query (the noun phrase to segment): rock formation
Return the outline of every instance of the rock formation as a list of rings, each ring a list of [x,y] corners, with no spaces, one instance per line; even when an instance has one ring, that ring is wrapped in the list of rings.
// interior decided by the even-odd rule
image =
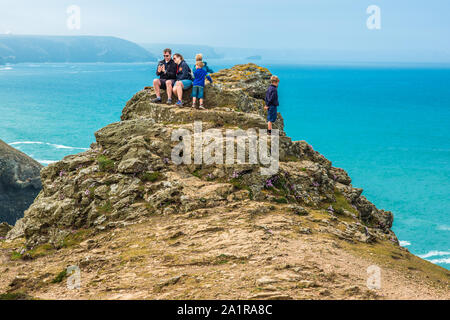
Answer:
[[[23,153],[13,148],[0,140],[0,222],[6,222],[13,224],[24,215],[24,211],[29,207],[34,200],[41,189],[41,185],[39,173],[42,167],[40,164]]]
[[[391,212],[378,209],[361,194],[363,190],[352,186],[350,178],[344,170],[336,167],[304,141],[293,141],[283,132],[283,118],[276,123],[279,130],[279,171],[268,176],[261,175],[262,164],[247,163],[221,164],[194,163],[177,165],[172,159],[173,154],[185,157],[176,147],[190,144],[186,136],[180,141],[179,131],[192,132],[193,145],[200,134],[195,133],[195,121],[201,121],[203,132],[210,129],[221,135],[232,129],[244,131],[252,128],[263,138],[266,125],[262,100],[271,75],[268,70],[253,64],[236,66],[213,74],[214,83],[206,86],[207,111],[151,103],[155,95],[152,87],[139,92],[125,105],[120,122],[111,124],[95,133],[96,140],[88,151],[68,157],[41,170],[43,189],[24,216],[8,234],[4,244],[0,243],[0,260],[5,271],[4,281],[0,281],[0,291],[28,293],[43,298],[102,298],[125,299],[140,298],[209,299],[224,298],[247,299],[330,298],[376,298],[381,296],[396,298],[417,296],[443,298],[448,287],[448,272],[414,256],[399,246],[396,236],[391,230],[393,216]],[[61,284],[55,295],[49,288],[58,271],[70,265],[80,266],[85,290],[79,292],[69,291]],[[375,263],[386,269],[383,291],[377,293],[366,289],[366,268]],[[33,277],[19,279],[11,264],[22,259],[28,263],[20,269],[22,273],[33,272]],[[248,140],[236,146],[236,150],[245,146],[246,160],[251,154]],[[270,147],[278,140],[273,136],[267,140]],[[206,147],[209,143],[202,138],[201,142]],[[215,149],[214,156],[223,154]]]
[[[344,170],[332,167],[331,163],[304,141],[294,142],[284,134],[282,117],[276,125],[281,132],[280,143],[280,171],[271,177],[263,177],[260,172],[260,165],[199,165],[177,166],[171,162],[171,152],[176,143],[170,141],[173,131],[182,127],[193,131],[193,121],[202,121],[203,130],[214,128],[224,131],[231,128],[238,129],[265,128],[263,97],[271,74],[268,70],[249,63],[213,74],[214,84],[207,86],[205,99],[210,110],[198,111],[188,107],[180,108],[150,102],[154,95],[152,89],[146,89],[136,94],[125,106],[120,122],[109,125],[96,133],[96,141],[88,151],[68,157],[43,169],[41,173],[43,189],[20,223],[10,233],[9,238],[25,235],[29,248],[49,241],[57,247],[73,229],[94,227],[99,230],[113,228],[127,221],[137,220],[151,214],[177,214],[191,212],[203,208],[220,208],[225,203],[236,198],[244,208],[247,201],[284,204],[288,211],[303,206],[329,211],[332,216],[341,215],[353,220],[342,232],[342,237],[357,238],[367,242],[376,238],[386,238],[397,241],[391,230],[393,213],[379,210],[362,195],[362,190],[352,187],[351,180]],[[199,198],[195,186],[186,177],[195,175],[197,179],[209,181],[208,192]]]
[[[7,234],[12,228],[8,223],[4,222],[0,223],[0,238],[5,238]]]

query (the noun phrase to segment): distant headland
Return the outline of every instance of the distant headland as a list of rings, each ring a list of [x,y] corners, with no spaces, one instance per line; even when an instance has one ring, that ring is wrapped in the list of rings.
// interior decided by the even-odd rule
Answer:
[[[11,63],[86,63],[104,62],[106,63],[121,62],[144,62],[156,60],[155,56],[140,46],[132,42],[122,39],[114,37],[90,36],[39,36],[17,35],[0,35],[0,64]]]

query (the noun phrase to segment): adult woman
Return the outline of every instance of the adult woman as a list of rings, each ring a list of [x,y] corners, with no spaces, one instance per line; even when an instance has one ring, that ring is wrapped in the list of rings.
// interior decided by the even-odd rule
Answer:
[[[173,59],[177,65],[176,80],[175,85],[173,88],[173,93],[178,96],[178,102],[175,104],[178,106],[183,106],[182,98],[183,94],[183,90],[187,90],[191,87],[193,82],[192,73],[190,68],[186,62],[181,54],[178,53],[173,56]]]

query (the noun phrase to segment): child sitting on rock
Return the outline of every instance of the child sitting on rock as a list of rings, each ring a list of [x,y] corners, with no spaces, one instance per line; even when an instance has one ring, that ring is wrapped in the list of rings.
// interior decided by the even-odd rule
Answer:
[[[277,107],[279,106],[278,95],[277,89],[280,81],[278,77],[276,76],[272,76],[270,82],[271,80],[271,84],[268,89],[266,93],[265,102],[265,107],[264,107],[268,112],[267,121],[268,119],[268,135],[271,135],[272,128],[272,124],[277,120]]]
[[[204,99],[204,93],[205,81],[206,77],[212,84],[212,79],[208,73],[204,68],[204,64],[201,60],[196,62],[194,73],[193,71],[194,76],[192,94],[193,101],[192,106],[195,107],[197,99],[199,99],[199,104],[200,102],[199,109],[205,110],[203,109],[205,109],[203,105]]]

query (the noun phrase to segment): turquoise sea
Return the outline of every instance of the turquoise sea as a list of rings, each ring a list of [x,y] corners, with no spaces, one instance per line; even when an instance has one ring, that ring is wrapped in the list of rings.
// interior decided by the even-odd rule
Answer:
[[[434,66],[297,66],[260,62],[280,77],[280,112],[284,115],[287,134],[296,140],[306,140],[317,150],[333,161],[334,166],[341,167],[349,172],[354,186],[364,188],[366,197],[379,207],[393,211],[395,216],[394,230],[404,246],[414,253],[446,268],[450,267],[450,67]],[[122,108],[135,92],[152,83],[155,63],[142,64],[23,64],[0,67],[0,138],[46,165],[67,155],[82,151],[94,141],[94,132],[108,124],[119,120]],[[210,65],[216,69],[233,65],[237,61],[210,61]]]

